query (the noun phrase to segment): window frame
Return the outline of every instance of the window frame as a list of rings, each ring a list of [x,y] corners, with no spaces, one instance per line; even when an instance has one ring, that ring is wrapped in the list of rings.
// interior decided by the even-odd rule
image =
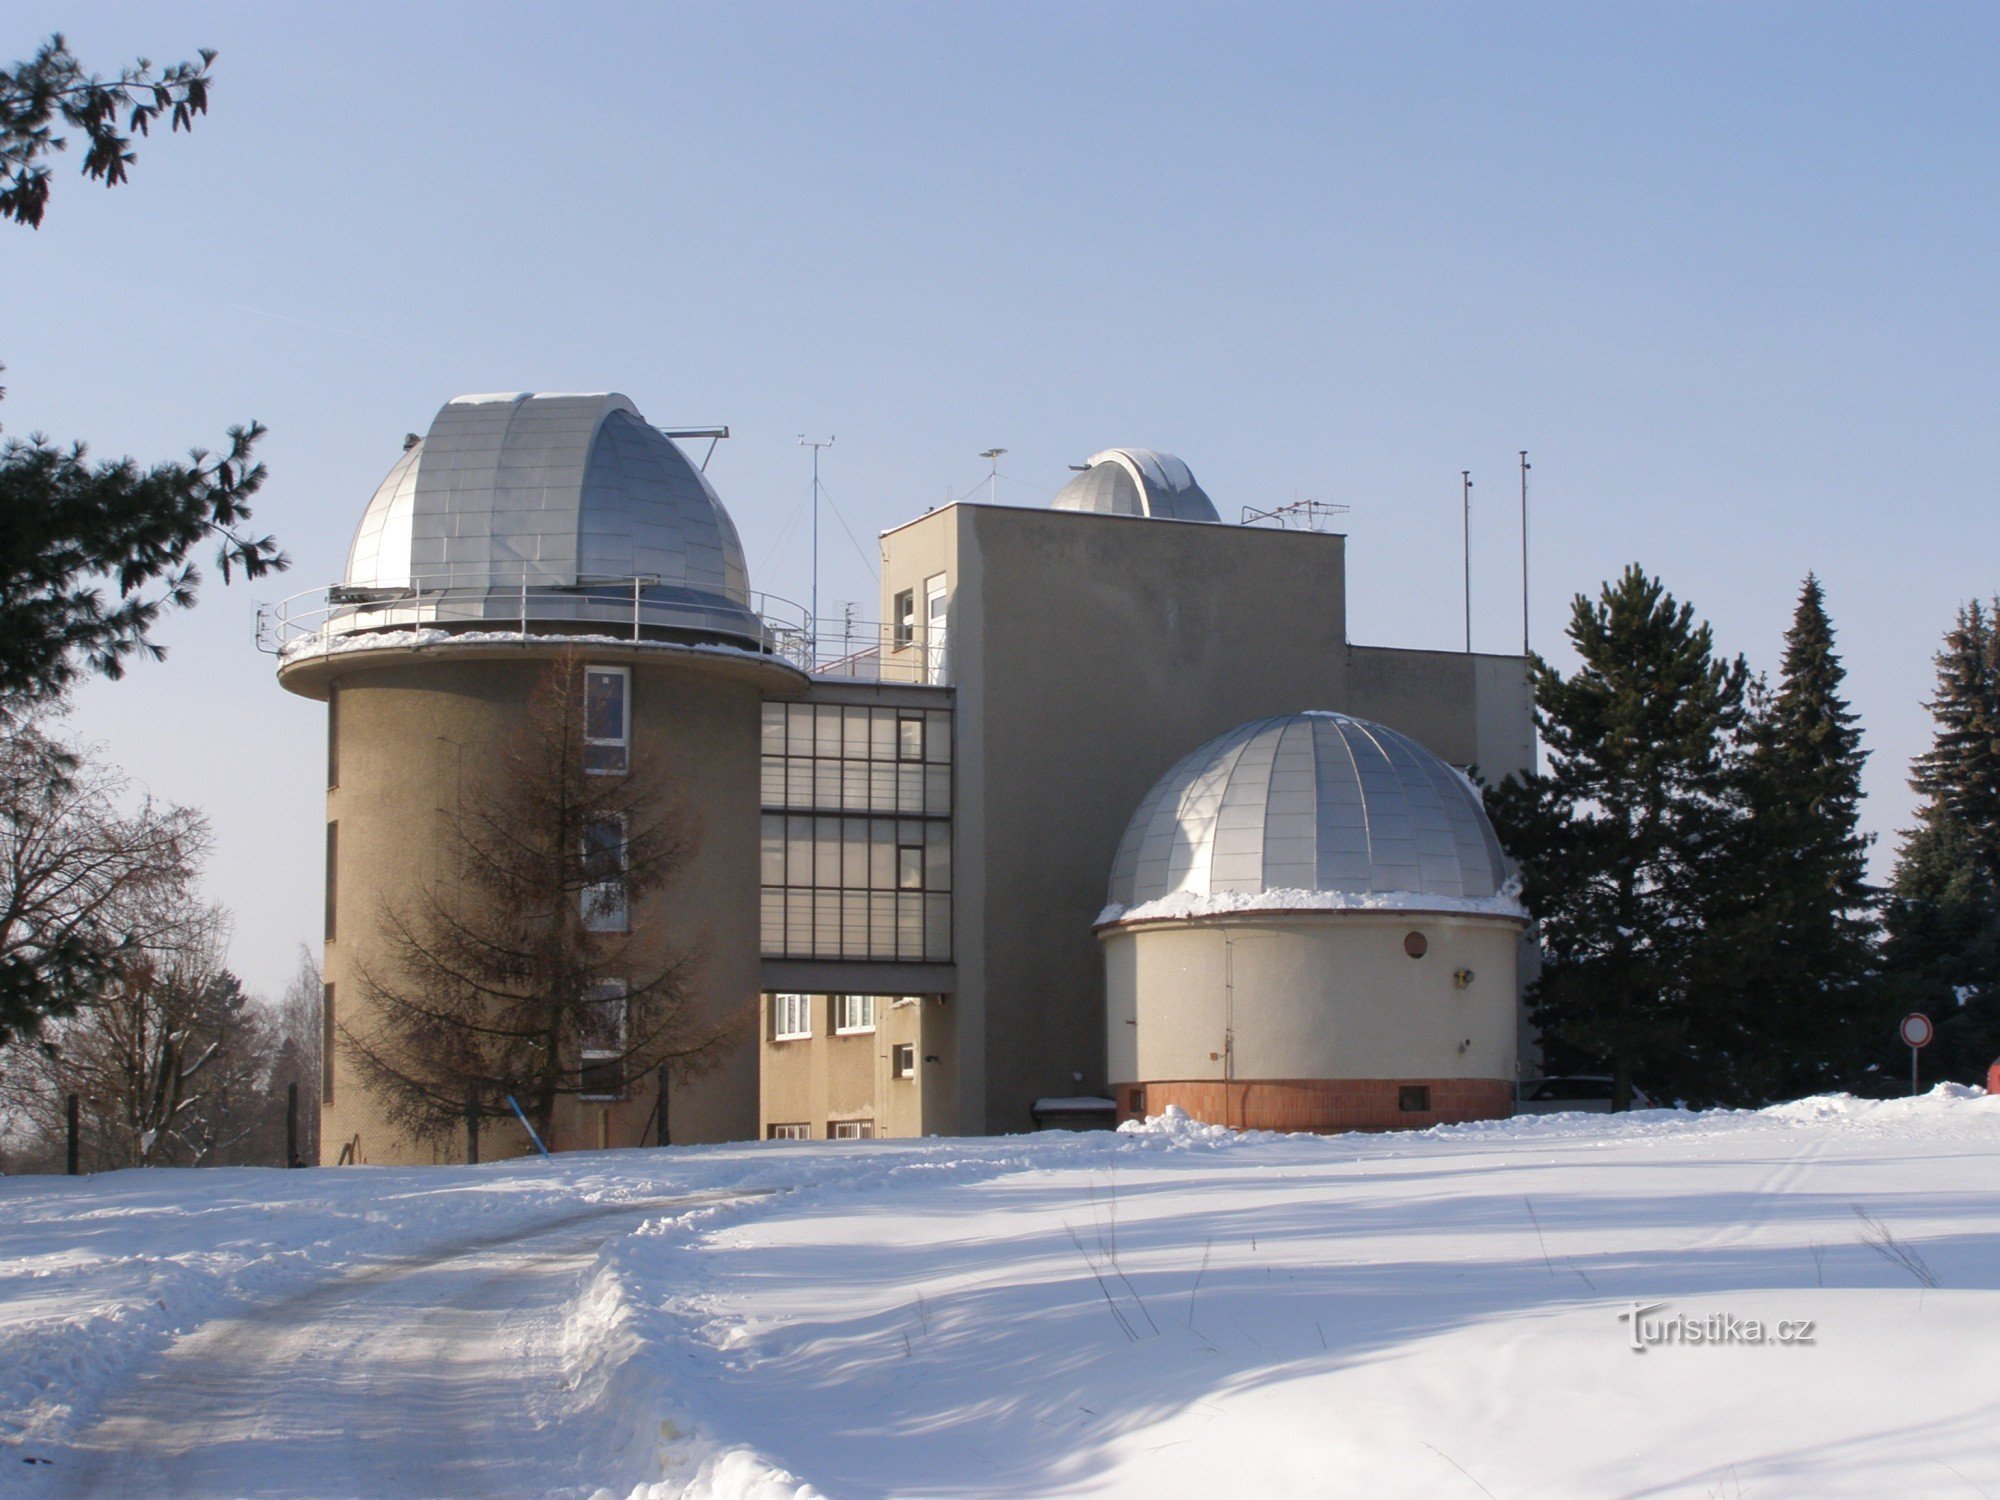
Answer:
[[[916,590],[912,588],[897,592],[892,599],[892,649],[902,650],[914,644],[916,613]]]
[[[872,994],[844,993],[832,996],[833,1020],[832,1030],[835,1035],[852,1035],[873,1034],[877,1029],[878,997]],[[856,1008],[865,1013],[866,1021],[856,1022],[852,1018]]]
[[[826,1139],[831,1140],[875,1140],[875,1121],[871,1119],[828,1120]]]
[[[593,775],[624,775],[629,773],[632,718],[632,675],[630,667],[586,665],[584,669],[584,711],[583,716],[585,773]],[[620,733],[614,738],[596,736],[591,733],[591,685],[594,678],[611,677],[619,680]],[[617,765],[592,765],[593,752],[615,750]]]
[[[630,1000],[627,982],[621,979],[606,979],[593,984],[584,1002],[588,1005],[603,1005],[613,1001],[620,1002],[614,1027],[616,1046],[612,1049],[584,1045],[589,1035],[584,1028],[583,1017],[579,1015],[579,1098],[587,1102],[616,1102],[629,1096],[629,1082],[623,1066],[629,1046],[630,1026]],[[616,1092],[591,1092],[588,1083],[594,1061],[601,1072],[609,1064],[617,1064]]]
[[[771,995],[772,1042],[808,1040],[813,1036],[812,1023],[812,995],[803,993],[782,992]],[[795,1029],[785,1029],[789,1020]]]
[[[916,1076],[916,1051],[914,1043],[905,1042],[892,1044],[890,1076],[893,1080],[912,1081]]]
[[[626,887],[629,870],[627,822],[624,813],[600,815],[586,819],[583,831],[582,868],[583,881],[580,891],[580,909],[585,930],[594,933],[622,934],[630,931],[630,904]],[[616,828],[617,873],[615,879],[592,880],[592,829],[608,825]],[[603,893],[616,890],[615,908],[606,901]]]
[[[766,1140],[811,1140],[811,1124],[804,1122],[770,1122],[766,1128]]]

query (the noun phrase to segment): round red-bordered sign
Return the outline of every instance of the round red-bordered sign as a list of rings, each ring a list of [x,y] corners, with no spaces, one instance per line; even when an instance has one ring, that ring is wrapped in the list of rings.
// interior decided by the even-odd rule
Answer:
[[[1914,1049],[1924,1048],[1933,1039],[1934,1027],[1928,1016],[1921,1013],[1910,1013],[1900,1024],[1900,1034],[1904,1043]]]

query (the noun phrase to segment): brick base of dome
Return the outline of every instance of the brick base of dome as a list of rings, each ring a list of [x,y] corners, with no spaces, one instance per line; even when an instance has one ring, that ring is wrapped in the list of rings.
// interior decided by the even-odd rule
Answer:
[[[1113,1089],[1120,1122],[1161,1114],[1172,1105],[1199,1121],[1243,1129],[1322,1133],[1419,1129],[1439,1124],[1510,1117],[1513,1113],[1514,1087],[1509,1080],[1449,1078],[1327,1080],[1175,1080],[1119,1085]]]

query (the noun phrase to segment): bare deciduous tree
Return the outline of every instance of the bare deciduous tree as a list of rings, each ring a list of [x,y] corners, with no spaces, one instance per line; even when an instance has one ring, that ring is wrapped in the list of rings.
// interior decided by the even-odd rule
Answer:
[[[701,1072],[748,1031],[747,1014],[718,1019],[701,1014],[694,1002],[700,948],[671,940],[658,921],[631,922],[628,915],[680,875],[697,842],[696,826],[662,767],[644,763],[611,775],[586,768],[584,666],[574,653],[552,664],[534,689],[524,722],[489,778],[469,785],[457,807],[444,812],[447,877],[381,907],[384,959],[359,974],[368,1018],[340,1028],[340,1043],[392,1123],[419,1139],[442,1141],[461,1128],[468,1108],[499,1115],[511,1094],[546,1138],[558,1098],[615,1091],[621,1080],[668,1064],[681,1077]]]
[[[118,810],[124,778],[54,738],[35,720],[7,725],[0,734],[0,1043],[18,1033],[32,1035],[45,1016],[67,1014],[102,991],[129,936],[123,920],[150,895],[185,885],[208,845],[207,825],[196,812],[146,802],[133,814]]]

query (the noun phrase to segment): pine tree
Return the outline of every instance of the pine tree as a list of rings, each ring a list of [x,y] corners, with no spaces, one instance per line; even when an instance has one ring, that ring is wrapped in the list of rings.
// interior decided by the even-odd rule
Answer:
[[[1990,615],[1976,600],[1962,609],[1937,658],[1938,696],[1928,705],[1938,725],[1933,749],[1916,760],[1911,785],[1938,805],[1959,826],[1971,857],[1989,882],[2000,884],[2000,620],[2000,599]]]
[[[1738,784],[1742,814],[1731,913],[1710,929],[1717,955],[1717,992],[1738,997],[1732,1024],[1723,1026],[1730,1079],[1744,1102],[1760,1102],[1838,1087],[1847,1082],[1870,1050],[1867,1029],[1877,1020],[1871,891],[1865,878],[1869,838],[1858,831],[1864,759],[1856,718],[1842,695],[1844,675],[1817,577],[1807,575],[1786,639],[1777,691],[1755,691],[1745,726]]]
[[[1523,866],[1527,904],[1537,920],[1545,965],[1532,1000],[1551,1067],[1608,1070],[1617,1108],[1628,1106],[1635,1080],[1658,1097],[1712,1098],[1712,1082],[1699,1063],[1701,987],[1705,923],[1720,865],[1729,855],[1728,743],[1741,721],[1748,673],[1743,661],[1717,661],[1710,629],[1634,564],[1594,602],[1577,596],[1567,634],[1583,664],[1569,679],[1538,657],[1532,662],[1537,722],[1551,765],[1547,773],[1511,778],[1486,798],[1503,842]]]

